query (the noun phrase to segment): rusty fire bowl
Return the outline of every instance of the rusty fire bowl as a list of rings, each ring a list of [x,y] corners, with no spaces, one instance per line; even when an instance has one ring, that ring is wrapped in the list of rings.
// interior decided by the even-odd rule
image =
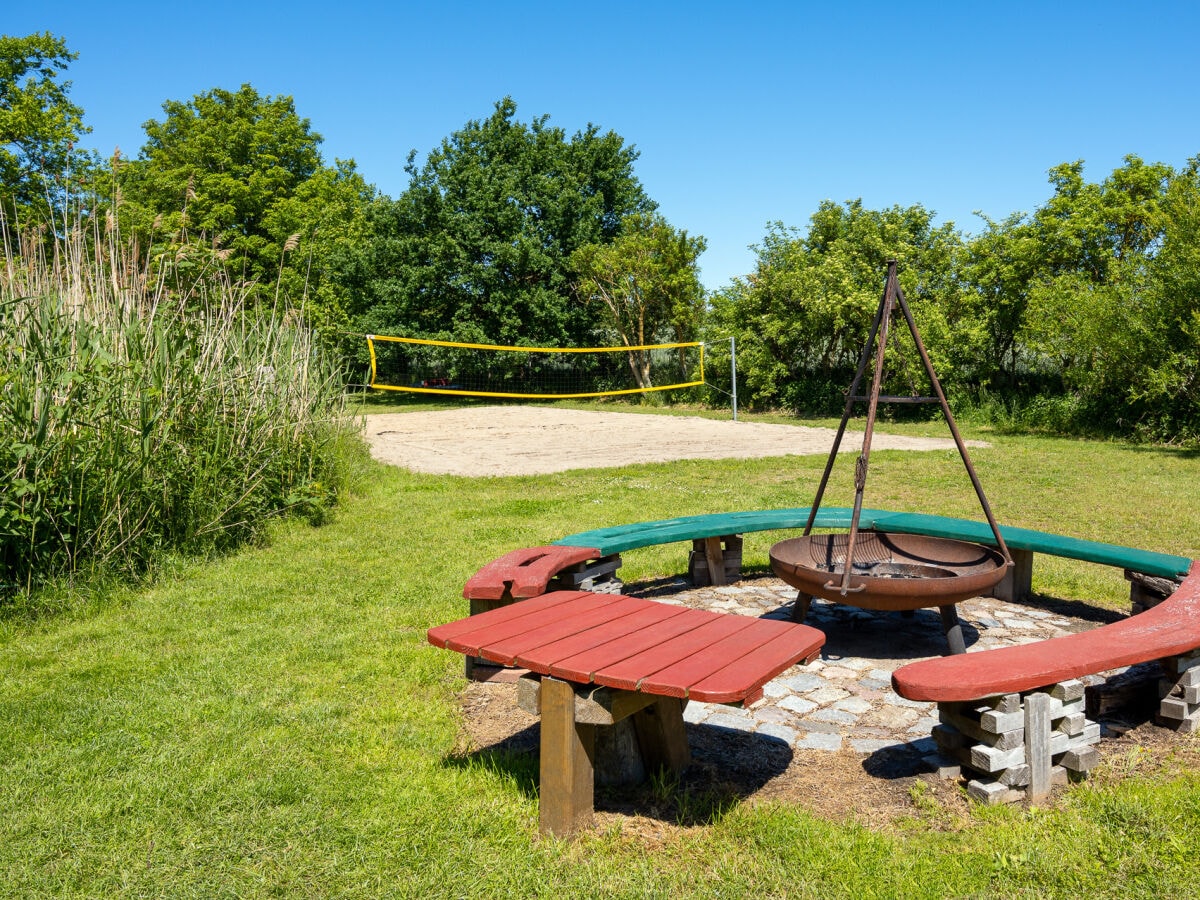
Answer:
[[[948,606],[986,593],[1006,575],[1007,561],[998,551],[982,545],[963,541],[917,535],[863,532],[857,535],[848,594],[840,593],[849,534],[821,534],[789,539],[775,544],[770,551],[771,567],[778,577],[805,594],[866,609],[892,611]]]

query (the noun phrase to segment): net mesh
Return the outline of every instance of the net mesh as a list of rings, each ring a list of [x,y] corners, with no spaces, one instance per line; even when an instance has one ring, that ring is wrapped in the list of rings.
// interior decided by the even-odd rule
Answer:
[[[685,388],[704,384],[702,343],[696,342],[625,347],[581,348],[545,348],[486,345],[367,334],[371,363],[371,387],[398,391],[495,397],[559,399],[606,396]],[[645,374],[640,385],[634,374],[634,365]]]

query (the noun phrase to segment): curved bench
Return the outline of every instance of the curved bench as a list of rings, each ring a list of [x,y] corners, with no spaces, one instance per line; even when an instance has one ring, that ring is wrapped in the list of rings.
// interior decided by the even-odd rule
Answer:
[[[631,524],[576,533],[552,542],[557,546],[588,547],[605,556],[663,543],[760,531],[804,528],[810,513],[810,507],[701,515]],[[1176,579],[1188,570],[1190,560],[1184,557],[1064,536],[1030,529],[1001,525],[1000,531],[1010,550],[1036,552],[1117,567],[1153,576]],[[964,540],[996,546],[988,523],[923,513],[904,513],[865,508],[861,511],[860,528],[878,531],[888,531]],[[821,508],[817,511],[815,528],[849,528],[852,515],[851,508]]]
[[[1164,601],[1144,612],[1091,630],[1033,643],[911,663],[896,670],[891,678],[897,694],[916,701],[973,701],[1004,694],[1025,692],[1098,672],[1181,655],[1200,647],[1200,561],[1195,561],[1181,586]]]

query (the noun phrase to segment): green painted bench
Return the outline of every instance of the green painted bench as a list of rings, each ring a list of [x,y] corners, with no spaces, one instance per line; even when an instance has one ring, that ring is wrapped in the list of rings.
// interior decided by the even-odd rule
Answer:
[[[804,528],[810,514],[809,507],[701,515],[623,525],[571,534],[554,542],[555,546],[589,548],[603,558],[638,548],[681,541],[718,541],[724,537],[753,532]],[[1185,557],[1081,539],[1013,526],[1000,526],[1001,533],[1014,559],[1014,567],[993,593],[998,599],[1023,600],[1031,591],[1033,555],[1039,553],[1120,568],[1127,572],[1179,582],[1187,571],[1191,561]],[[991,530],[986,523],[936,515],[862,509],[860,528],[963,540],[996,546]],[[852,515],[851,508],[819,508],[814,526],[818,528],[849,528]],[[1141,587],[1140,581],[1134,581],[1130,592],[1136,604]]]

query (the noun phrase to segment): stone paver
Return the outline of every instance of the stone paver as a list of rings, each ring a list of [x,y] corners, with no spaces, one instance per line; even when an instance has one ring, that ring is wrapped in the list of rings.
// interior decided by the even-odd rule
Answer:
[[[748,710],[691,702],[686,708],[684,721],[756,732],[800,750],[838,751],[845,746],[864,754],[899,745],[919,754],[931,752],[930,731],[938,723],[936,705],[908,700],[892,692],[889,678],[897,667],[946,652],[940,617],[936,609],[919,610],[908,619],[897,613],[874,612],[814,599],[807,622],[828,636],[820,658],[809,665],[790,668],[764,687],[764,699]],[[1093,623],[991,598],[974,598],[957,606],[969,652],[1030,642],[1096,627]],[[788,620],[796,591],[770,576],[756,576],[723,587],[692,588],[684,578],[640,592],[636,584],[627,585],[626,593],[676,604],[752,616]]]

